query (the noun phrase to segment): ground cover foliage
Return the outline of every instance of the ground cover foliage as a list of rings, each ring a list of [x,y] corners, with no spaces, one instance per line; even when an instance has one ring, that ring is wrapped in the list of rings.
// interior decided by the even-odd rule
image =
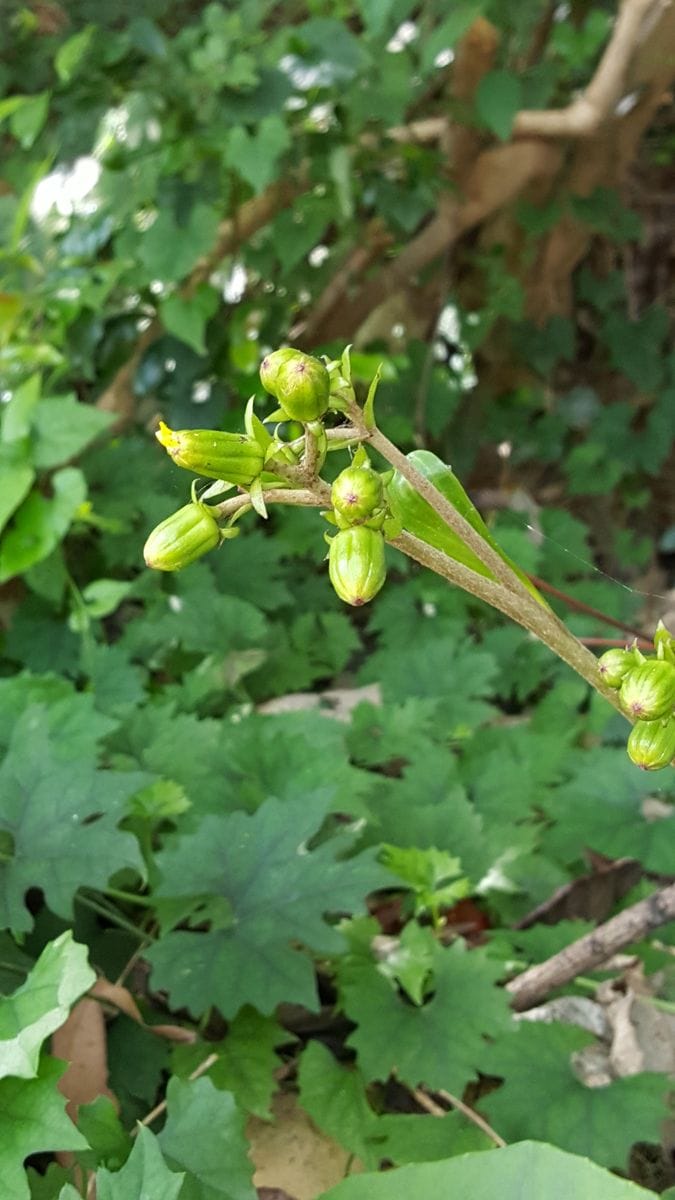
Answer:
[[[654,0],[611,4],[346,2],[191,4],[160,0],[23,4],[9,0],[0,63],[0,229],[0,584],[0,1175],[7,1200],[252,1199],[274,1185],[303,1200],[302,1182],[252,1174],[265,1129],[280,1123],[275,1094],[281,1088],[344,1156],[314,1192],[347,1199],[435,1194],[627,1198],[675,1183],[661,1135],[670,1107],[666,1059],[609,1057],[593,1080],[587,1064],[611,1039],[606,1029],[516,1020],[503,984],[674,875],[673,771],[643,775],[625,757],[626,722],[543,646],[494,611],[388,549],[388,584],[371,606],[354,613],[328,587],[322,525],[315,511],[271,510],[267,522],[245,516],[242,536],[187,570],[167,577],[141,568],[147,532],[189,498],[189,486],[151,436],[159,416],[174,428],[238,428],[250,394],[266,412],[257,374],[262,353],[286,341],[331,357],[351,341],[354,378],[363,390],[383,361],[377,418],[403,450],[423,444],[454,465],[505,550],[527,571],[579,602],[649,634],[664,614],[675,540],[672,482],[675,384],[664,192],[672,175],[673,125],[664,97],[675,67],[672,11]],[[645,990],[648,1013],[671,1014],[673,924],[631,947],[632,975],[614,965],[615,997]],[[550,600],[578,637],[623,637],[597,614]],[[566,991],[588,1002],[606,972],[571,982]],[[591,84],[586,110],[573,102]]]

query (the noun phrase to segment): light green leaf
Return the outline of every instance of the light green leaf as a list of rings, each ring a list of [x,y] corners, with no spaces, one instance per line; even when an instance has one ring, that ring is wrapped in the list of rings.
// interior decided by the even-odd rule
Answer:
[[[276,177],[278,160],[290,144],[291,139],[289,131],[281,117],[271,114],[260,121],[257,133],[251,134],[242,126],[235,127],[230,133],[226,151],[226,160],[251,186],[256,193],[261,191]]]
[[[30,434],[34,411],[40,399],[41,391],[41,378],[39,374],[34,374],[17,387],[8,403],[3,407],[1,423],[1,439],[3,443],[15,442],[26,437]]]
[[[437,1200],[459,1197],[463,1200],[599,1200],[648,1200],[652,1194],[603,1170],[587,1160],[561,1151],[552,1146],[530,1141],[511,1146],[490,1154],[468,1154],[442,1162],[402,1167],[398,1171],[375,1175],[354,1176],[326,1192],[322,1200],[409,1200],[413,1197],[428,1197]]]
[[[68,83],[75,73],[90,44],[96,29],[96,25],[89,25],[63,43],[59,48],[54,59],[54,65],[58,76],[61,82]]]
[[[421,59],[424,70],[429,71],[434,67],[437,56],[447,50],[452,50],[485,6],[483,0],[460,0],[460,3],[453,3],[449,14],[428,36],[423,39],[421,46]]]
[[[154,1134],[146,1127],[139,1125],[137,1137],[132,1152],[120,1171],[113,1173],[103,1167],[96,1173],[96,1200],[141,1200],[177,1200],[185,1178],[183,1173],[175,1173],[168,1168]]]
[[[71,1007],[95,983],[95,974],[88,965],[86,948],[73,942],[72,933],[68,930],[46,946],[23,985],[10,996],[0,999],[0,1079],[10,1075],[28,1079],[37,1075],[39,1054],[43,1041],[64,1023]]]
[[[2,480],[2,490],[0,494],[0,532],[4,528],[15,510],[19,507],[29,492],[35,477],[35,472],[28,460],[25,450],[20,446],[0,443],[0,476]]]
[[[204,337],[207,322],[214,314],[218,306],[218,298],[215,290],[207,285],[201,285],[192,297],[187,298],[175,293],[163,300],[160,306],[160,318],[167,331],[193,348],[196,353],[203,355],[207,352]]]
[[[109,426],[114,418],[112,414],[103,412],[92,406],[81,403],[72,395],[45,397],[38,404],[33,417],[33,423],[36,441],[33,450],[33,460],[38,469],[49,469],[62,464],[77,456],[94,438]]]
[[[493,70],[481,79],[476,94],[476,108],[479,115],[487,126],[500,140],[505,141],[510,137],[514,119],[522,104],[522,86],[519,77],[510,71],[502,70]]]
[[[57,472],[52,479],[53,497],[48,498],[38,491],[31,492],[16,511],[11,526],[3,536],[0,546],[0,584],[26,570],[49,555],[66,533],[77,511],[86,498],[86,483],[81,470],[67,467]]]
[[[57,1083],[65,1069],[65,1064],[45,1056],[41,1061],[37,1077],[32,1079],[7,1078],[0,1080],[0,1112],[2,1116],[2,1134],[0,1138],[0,1173],[3,1200],[29,1200],[30,1193],[23,1163],[28,1156],[39,1152],[77,1150],[87,1149],[87,1143],[65,1113],[65,1097],[57,1090]]]
[[[179,281],[187,275],[200,257],[208,253],[216,239],[219,221],[217,212],[209,205],[199,202],[192,207],[186,223],[177,225],[171,212],[163,208],[147,232],[143,234],[140,244],[140,257],[151,278],[166,281]]]
[[[167,1161],[172,1168],[184,1171],[186,1176],[180,1200],[256,1200],[257,1193],[252,1183],[253,1166],[247,1154],[247,1144],[244,1133],[244,1116],[229,1093],[218,1091],[207,1077],[184,1083],[172,1077],[167,1088],[168,1118],[158,1140]]]
[[[116,1107],[107,1095],[99,1095],[92,1103],[79,1105],[77,1120],[78,1128],[89,1144],[90,1150],[78,1156],[80,1165],[92,1170],[103,1165],[110,1170],[119,1170],[128,1157],[133,1144],[130,1135],[122,1125]]]
[[[19,141],[23,149],[30,149],[43,127],[49,112],[50,92],[46,91],[29,96],[22,97],[23,102],[20,106],[16,106],[9,118],[9,124],[12,135]]]

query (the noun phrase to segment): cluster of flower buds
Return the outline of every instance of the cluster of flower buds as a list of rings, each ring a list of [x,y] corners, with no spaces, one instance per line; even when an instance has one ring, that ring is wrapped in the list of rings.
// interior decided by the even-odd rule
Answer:
[[[361,606],[374,598],[381,589],[386,579],[384,526],[390,514],[386,505],[382,477],[373,469],[362,445],[357,451],[350,465],[337,476],[331,488],[332,511],[323,515],[339,529],[334,536],[329,538],[329,578],[338,597],[352,606]]]
[[[660,621],[654,637],[656,656],[648,659],[634,646],[626,650],[614,649],[607,651],[598,661],[599,670],[608,686],[618,690],[620,703],[627,715],[636,719],[628,739],[627,748],[629,756],[636,765],[645,770],[657,770],[675,763],[675,641]]]
[[[328,408],[331,388],[329,370],[319,359],[287,347],[276,350],[263,359],[260,369],[260,376],[263,386],[279,403],[282,418],[306,423],[315,421],[324,415]]]
[[[261,363],[260,376],[264,389],[274,397],[280,407],[265,419],[295,429],[290,442],[279,436],[279,426],[272,434],[253,412],[254,397],[248,403],[244,433],[200,429],[172,430],[162,421],[155,436],[176,464],[202,478],[220,481],[197,498],[194,484],[192,502],[165,520],[149,535],[144,552],[147,565],[159,570],[176,572],[238,533],[232,524],[246,507],[252,507],[265,518],[264,488],[284,488],[292,470],[309,461],[315,474],[323,466],[329,445],[322,418],[329,409],[341,413],[355,400],[347,350],[340,359],[329,363],[287,346],[268,354]],[[218,523],[218,511],[204,503],[207,497],[234,487],[247,493],[246,503],[224,527]],[[376,489],[369,513],[382,504],[382,484],[375,472],[370,472]],[[355,523],[345,518],[344,529]],[[332,448],[342,448],[336,439]]]

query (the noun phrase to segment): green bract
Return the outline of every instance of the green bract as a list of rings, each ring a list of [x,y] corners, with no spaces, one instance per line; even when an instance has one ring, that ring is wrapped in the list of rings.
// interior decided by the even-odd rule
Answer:
[[[298,420],[304,423],[316,420],[325,413],[328,407],[330,388],[329,372],[319,359],[296,351],[278,366],[274,383],[274,395],[287,416],[293,420]]]
[[[173,431],[162,422],[155,436],[177,465],[207,478],[221,479],[230,483],[247,487],[261,474],[265,453],[256,440],[248,435],[225,432],[217,430],[189,430]]]
[[[374,598],[383,586],[386,576],[383,534],[363,525],[339,531],[331,541],[329,555],[329,576],[333,587],[340,599],[353,606],[361,606]]]
[[[646,721],[651,721],[669,715],[675,706],[675,667],[667,661],[653,659],[639,665],[627,675],[621,686],[620,697],[622,705],[627,712]]]
[[[358,524],[368,519],[383,503],[383,485],[379,474],[368,465],[361,467],[350,467],[343,470],[333,483],[331,493],[331,500],[334,510],[344,518],[348,524]]]
[[[490,571],[454,530],[450,529],[430,505],[399,472],[395,471],[386,491],[393,515],[399,518],[405,530],[479,574],[489,578],[493,577]],[[451,468],[430,451],[418,450],[407,455],[409,463],[431,483],[499,556],[503,559],[542,606],[547,607],[546,603],[527,576],[501,549]]]
[[[598,660],[598,668],[606,684],[613,688],[619,688],[627,675],[636,665],[636,658],[631,652],[617,648],[612,648],[604,653]]]
[[[174,513],[162,522],[151,532],[144,546],[144,556],[147,567],[163,571],[177,571],[189,565],[220,544],[222,537],[221,531],[212,513],[206,505],[193,501]]]
[[[665,720],[639,720],[632,729],[628,739],[627,748],[629,756],[636,765],[645,770],[656,770],[668,767],[675,759],[675,719]]]

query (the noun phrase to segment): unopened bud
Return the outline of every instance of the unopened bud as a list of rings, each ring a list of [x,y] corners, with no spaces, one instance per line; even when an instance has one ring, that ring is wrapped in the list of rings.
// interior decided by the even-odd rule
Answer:
[[[261,363],[259,372],[262,384],[266,391],[276,398],[276,382],[279,369],[284,362],[302,353],[290,347],[282,347],[265,356]]]
[[[643,720],[652,721],[670,714],[675,707],[675,666],[664,660],[652,659],[642,663],[629,672],[621,685],[620,698],[621,704],[627,712]]]
[[[675,719],[668,720],[638,721],[633,727],[628,739],[627,748],[629,756],[636,765],[645,770],[657,770],[667,767],[675,758]]]
[[[372,600],[383,586],[386,576],[384,536],[380,532],[363,526],[356,526],[339,531],[330,543],[329,558],[329,575],[332,586],[340,599],[353,606],[360,606]]]
[[[264,453],[261,447],[253,437],[216,430],[189,430],[173,431],[162,422],[155,436],[177,465],[204,477],[223,480],[232,484],[247,487],[258,477],[263,467]]]
[[[150,534],[144,546],[144,556],[147,567],[164,571],[177,571],[189,565],[219,545],[222,539],[221,531],[215,518],[206,505],[193,501],[180,509],[160,523]]]
[[[370,517],[383,505],[383,485],[379,474],[368,465],[361,467],[349,467],[342,471],[332,484],[331,499],[334,510],[344,518],[349,525],[358,525]]]
[[[330,383],[328,371],[322,362],[318,359],[295,350],[278,368],[274,383],[274,394],[285,414],[292,420],[296,420],[306,423],[316,420],[326,412],[329,403]]]
[[[613,648],[605,652],[598,660],[598,668],[605,683],[610,687],[618,689],[627,675],[636,665],[636,659],[631,652],[617,648]]]

